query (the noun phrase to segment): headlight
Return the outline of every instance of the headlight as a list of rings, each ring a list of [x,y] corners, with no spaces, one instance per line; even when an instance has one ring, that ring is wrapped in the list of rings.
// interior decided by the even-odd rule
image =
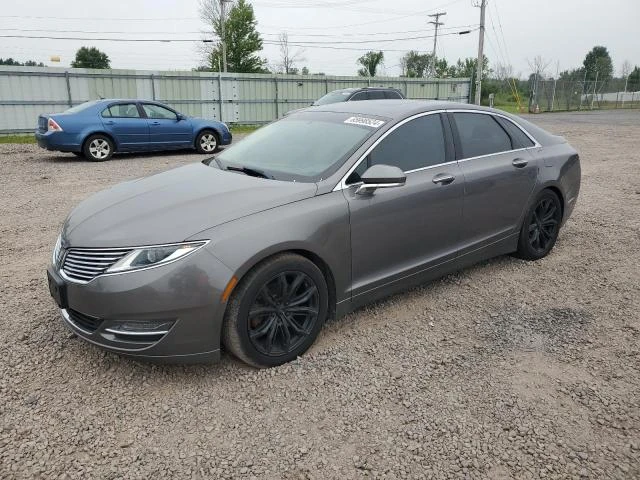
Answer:
[[[61,233],[57,238],[53,251],[52,256],[52,265],[53,265],[57,267],[60,256],[62,246],[61,245]]]
[[[109,268],[105,273],[112,273],[128,271],[146,268],[153,266],[157,266],[169,263],[184,257],[194,252],[206,244],[206,240],[199,242],[195,242],[139,248],[132,251]]]

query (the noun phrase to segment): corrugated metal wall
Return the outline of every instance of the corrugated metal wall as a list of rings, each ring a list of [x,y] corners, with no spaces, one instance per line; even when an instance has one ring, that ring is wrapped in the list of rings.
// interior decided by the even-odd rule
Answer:
[[[469,79],[443,79],[379,78],[226,73],[153,71],[72,69],[56,68],[0,66],[0,133],[30,132],[35,129],[38,114],[59,112],[79,103],[98,98],[127,98],[150,99],[165,103],[186,114],[200,117],[217,119],[230,123],[254,124],[268,122],[281,117],[289,110],[305,107],[329,91],[347,87],[384,86],[397,88],[411,99],[438,99],[468,102]]]

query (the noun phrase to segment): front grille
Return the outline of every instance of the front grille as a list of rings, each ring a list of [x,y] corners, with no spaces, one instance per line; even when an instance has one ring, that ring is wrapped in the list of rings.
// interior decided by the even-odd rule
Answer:
[[[67,312],[72,323],[81,329],[91,333],[95,332],[99,327],[103,320],[98,318],[89,316],[68,308]]]
[[[48,127],[48,121],[46,117],[44,117],[40,116],[38,119],[38,127],[40,131],[47,131]]]
[[[97,249],[71,248],[67,250],[63,261],[62,270],[68,278],[81,282],[87,282],[104,272],[115,263],[133,250],[129,248]]]

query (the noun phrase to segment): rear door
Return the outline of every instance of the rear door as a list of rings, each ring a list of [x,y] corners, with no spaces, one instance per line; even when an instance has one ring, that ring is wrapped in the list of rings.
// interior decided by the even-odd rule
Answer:
[[[466,111],[449,113],[456,140],[456,153],[465,181],[463,225],[463,247],[461,254],[503,239],[519,231],[521,217],[526,207],[537,180],[537,164],[527,148],[534,144],[523,132],[523,137],[529,142],[529,146],[521,144],[522,140],[511,136],[495,115],[485,112],[476,112]],[[512,127],[521,131],[516,125]]]
[[[184,148],[189,147],[193,145],[193,128],[192,123],[188,118],[180,119],[175,111],[159,105],[150,103],[141,103],[143,110],[147,118],[149,127],[150,145],[152,149],[161,149]]]
[[[101,119],[106,132],[110,134],[116,141],[118,150],[133,151],[146,150],[149,142],[149,128],[146,119],[142,117],[135,102],[121,102],[110,105],[101,112]]]

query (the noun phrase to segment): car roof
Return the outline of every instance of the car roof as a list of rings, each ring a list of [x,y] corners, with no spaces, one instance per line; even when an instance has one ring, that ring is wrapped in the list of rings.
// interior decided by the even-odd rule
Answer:
[[[418,113],[436,110],[457,109],[473,110],[494,112],[496,110],[471,104],[436,100],[401,100],[389,99],[384,101],[374,100],[367,100],[355,102],[341,102],[323,105],[309,107],[304,110],[307,112],[331,112],[378,116],[393,119],[400,119]]]

